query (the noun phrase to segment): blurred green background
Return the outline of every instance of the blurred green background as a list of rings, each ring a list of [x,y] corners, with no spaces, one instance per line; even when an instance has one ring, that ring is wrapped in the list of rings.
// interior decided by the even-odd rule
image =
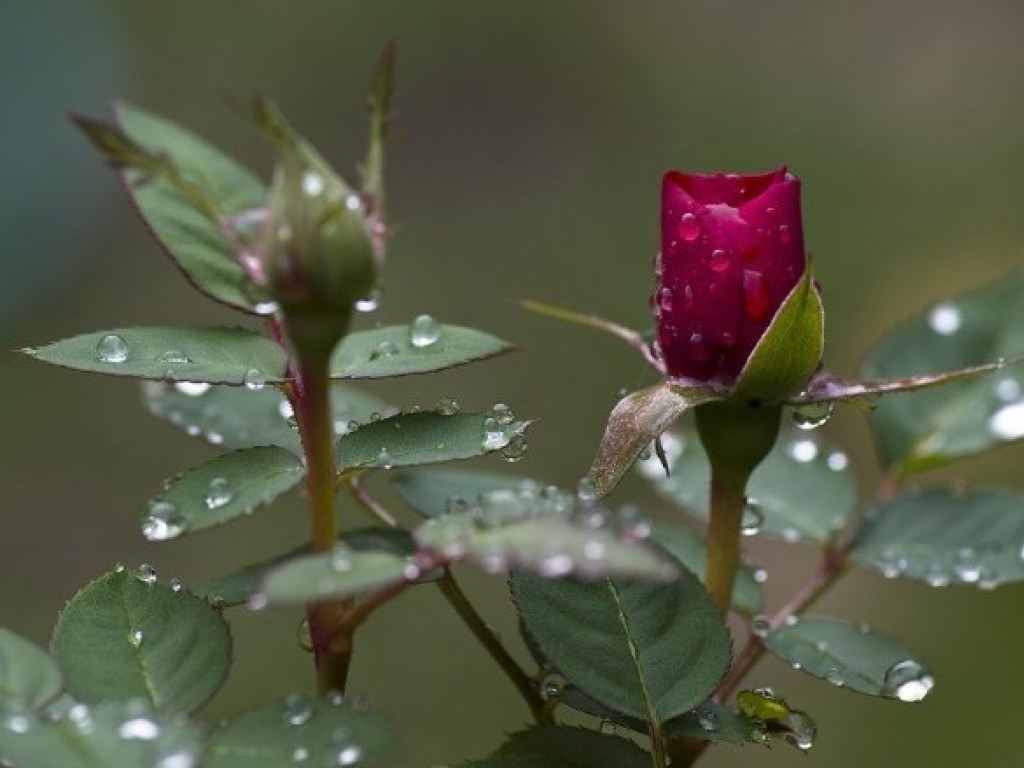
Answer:
[[[390,158],[390,198],[395,222],[383,308],[362,322],[403,322],[420,312],[490,330],[521,345],[520,353],[464,370],[373,387],[405,406],[452,394],[470,408],[505,400],[535,419],[530,454],[514,469],[570,485],[585,470],[616,392],[650,380],[643,364],[608,338],[523,313],[513,302],[527,296],[559,302],[644,328],[656,241],[659,175],[666,169],[758,171],[786,164],[804,180],[806,236],[827,296],[829,365],[849,375],[871,340],[894,322],[943,296],[986,281],[1020,263],[1024,236],[1024,6],[1017,2],[804,2],[375,2],[238,0],[174,3],[38,0],[0,3],[0,243],[0,317],[5,350],[115,325],[233,323],[239,318],[194,294],[132,216],[116,182],[66,122],[65,110],[105,114],[112,99],[125,98],[184,122],[266,173],[268,154],[243,114],[250,93],[272,96],[338,167],[350,172],[364,147],[364,95],[374,59],[388,38],[399,44],[397,115]],[[247,521],[181,541],[151,546],[139,536],[139,517],[163,478],[214,453],[142,412],[133,383],[50,369],[9,352],[0,357],[0,414],[7,436],[2,450],[3,528],[0,540],[0,623],[43,642],[62,602],[115,561],[150,563],[193,584],[301,539],[304,520],[296,499]],[[820,720],[820,740],[808,758],[787,750],[714,748],[701,766],[1020,766],[1024,630],[1021,588],[981,593],[890,583],[860,572],[849,577],[821,605],[899,636],[933,663],[940,685],[921,706],[880,702],[820,686],[768,662],[753,672],[752,683],[773,685]],[[513,693],[429,586],[384,609],[363,633],[352,684],[398,724],[406,741],[398,765],[421,766],[484,754],[527,718]],[[233,613],[237,660],[233,678],[208,712],[214,718],[311,684],[309,659],[295,646],[296,612]],[[770,568],[770,596],[776,601],[812,567],[812,553],[762,545],[753,556]],[[865,490],[877,479],[864,418],[845,412],[825,428],[860,459]],[[467,588],[506,637],[515,633],[502,581],[466,572]],[[957,469],[970,479],[1021,484],[1019,444]],[[633,480],[617,497],[653,501]]]

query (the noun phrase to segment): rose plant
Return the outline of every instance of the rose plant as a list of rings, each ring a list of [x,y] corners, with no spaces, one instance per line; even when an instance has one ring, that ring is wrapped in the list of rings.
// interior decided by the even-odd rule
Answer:
[[[157,543],[239,520],[301,485],[308,513],[308,543],[196,587],[160,582],[153,568],[116,566],[83,588],[60,612],[48,653],[9,629],[0,629],[0,763],[18,768],[250,768],[296,764],[335,766],[386,764],[397,728],[346,689],[359,630],[377,609],[412,589],[438,588],[530,708],[535,723],[513,733],[493,755],[462,764],[476,768],[694,765],[709,745],[787,742],[809,750],[818,730],[805,702],[791,703],[771,688],[743,688],[749,670],[767,652],[836,688],[904,702],[920,701],[933,689],[935,673],[903,644],[854,620],[805,614],[814,601],[854,566],[924,583],[989,589],[1024,578],[1024,493],[1012,489],[912,488],[907,481],[925,470],[1024,437],[1021,371],[1009,364],[1023,353],[1024,274],[936,306],[892,332],[867,355],[860,380],[839,378],[824,369],[824,304],[804,247],[799,181],[784,169],[755,175],[668,173],[663,179],[654,338],[592,316],[530,301],[532,310],[611,332],[650,361],[658,382],[623,398],[612,410],[591,467],[573,493],[534,478],[430,465],[497,454],[512,463],[523,456],[529,424],[500,402],[484,413],[467,413],[447,397],[432,409],[398,408],[351,382],[425,374],[505,353],[510,344],[484,332],[419,315],[404,326],[357,329],[359,312],[375,308],[389,230],[382,177],[394,59],[389,48],[376,71],[371,100],[369,146],[358,185],[348,184],[268,101],[255,101],[253,115],[278,157],[269,185],[191,132],[131,105],[120,105],[115,124],[77,116],[76,123],[119,173],[136,208],[168,254],[198,291],[254,320],[247,328],[116,328],[22,350],[35,359],[73,369],[141,379],[148,411],[224,452],[179,474],[153,495],[139,523],[144,537]],[[197,712],[220,688],[232,662],[228,610],[302,606],[301,643],[312,654],[316,692],[293,692],[217,725],[204,724]],[[827,421],[836,402],[869,409],[885,476],[875,497],[858,502],[848,455],[811,431]],[[764,536],[819,548],[822,562],[796,593],[769,611],[761,594],[765,571],[743,561],[742,536]],[[486,624],[450,570],[458,562],[506,575],[532,662],[518,658]],[[659,515],[601,505],[634,465],[668,503]],[[382,483],[397,492],[404,507],[383,503]],[[349,512],[356,506],[376,522],[359,527]]]

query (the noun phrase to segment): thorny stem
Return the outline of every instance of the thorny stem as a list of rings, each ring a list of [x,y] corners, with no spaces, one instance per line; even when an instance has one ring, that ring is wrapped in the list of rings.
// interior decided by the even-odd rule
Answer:
[[[310,543],[313,552],[327,552],[334,546],[338,533],[335,505],[335,482],[332,423],[330,405],[330,381],[327,361],[314,359],[299,362],[297,383],[292,400],[306,458],[306,492],[310,518]],[[322,694],[332,691],[344,691],[352,654],[352,633],[346,615],[352,604],[351,599],[326,599],[309,603],[306,610],[312,642],[317,676],[318,691]]]
[[[548,724],[553,722],[552,716],[532,679],[521,668],[477,612],[447,568],[437,583],[442,593],[459,616],[524,699],[536,721]]]

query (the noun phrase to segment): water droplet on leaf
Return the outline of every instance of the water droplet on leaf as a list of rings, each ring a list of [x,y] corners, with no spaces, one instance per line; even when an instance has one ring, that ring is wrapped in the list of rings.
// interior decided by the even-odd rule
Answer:
[[[461,406],[458,401],[450,397],[443,397],[437,401],[436,410],[443,415],[450,416],[458,414],[461,410]]]
[[[96,353],[97,359],[101,362],[113,364],[123,363],[128,359],[129,349],[127,342],[121,336],[114,334],[107,334],[98,341],[96,348]]]
[[[953,304],[948,302],[937,305],[929,312],[927,320],[929,327],[936,333],[941,335],[948,336],[955,334],[960,328],[962,324],[962,316],[960,310]]]
[[[156,501],[150,505],[148,512],[142,522],[142,533],[147,540],[154,541],[161,541],[175,538],[184,532],[186,524],[186,518],[173,503],[165,501]]]
[[[820,402],[806,403],[795,407],[792,412],[792,417],[796,426],[803,430],[812,430],[823,426],[832,416],[835,404],[831,401],[822,401]]]
[[[886,671],[881,694],[907,702],[916,702],[925,698],[934,686],[934,677],[925,670],[922,665],[911,659],[898,662],[893,665]]]
[[[211,387],[210,383],[202,382],[181,381],[183,382],[178,382],[174,385],[175,389],[185,395],[193,397],[199,397],[207,393]]]
[[[234,498],[234,492],[230,484],[225,478],[220,477],[216,477],[210,480],[205,497],[205,504],[208,510],[216,510],[230,503]]]
[[[154,584],[157,580],[157,574],[155,568],[151,565],[143,563],[139,566],[136,572],[136,578],[141,581],[147,584]]]
[[[256,368],[252,368],[245,372],[243,379],[244,386],[251,391],[257,391],[263,389],[266,383],[266,378],[262,372]]]
[[[443,329],[440,323],[430,315],[423,314],[418,316],[410,323],[409,330],[409,339],[411,344],[417,348],[422,348],[430,346],[438,342],[442,335]]]
[[[302,726],[311,720],[313,716],[313,709],[311,704],[307,698],[301,694],[297,693],[291,693],[285,697],[282,708],[282,717],[287,724],[294,726]]]

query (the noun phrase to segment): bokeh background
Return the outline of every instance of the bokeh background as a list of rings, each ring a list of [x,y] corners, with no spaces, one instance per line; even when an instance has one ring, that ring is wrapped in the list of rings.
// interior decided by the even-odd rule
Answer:
[[[806,231],[828,302],[828,361],[849,374],[873,338],[902,317],[1019,264],[1024,250],[1024,7],[1017,0],[829,3],[787,2],[376,2],[239,0],[181,3],[38,0],[0,3],[0,345],[4,350],[116,325],[236,322],[236,316],[194,294],[133,217],[117,183],[67,123],[65,110],[105,114],[113,98],[125,98],[189,124],[266,173],[269,155],[245,118],[244,105],[254,91],[272,96],[338,167],[350,171],[363,149],[365,88],[375,57],[389,38],[399,44],[398,111],[388,169],[395,235],[383,308],[364,322],[403,322],[420,312],[490,330],[520,344],[520,353],[464,370],[373,387],[404,406],[453,395],[470,408],[505,400],[535,419],[530,454],[515,470],[571,485],[584,470],[616,393],[650,379],[642,364],[608,338],[526,314],[513,303],[522,296],[549,299],[644,328],[656,241],[658,183],[665,168],[759,170],[785,164],[804,179]],[[139,536],[139,517],[163,478],[214,453],[142,412],[133,383],[47,368],[10,352],[0,354],[0,496],[0,622],[43,643],[64,599],[116,561],[150,563],[193,584],[302,539],[303,515],[296,499],[241,523],[181,541],[151,546]],[[819,606],[873,624],[906,641],[932,662],[940,682],[927,702],[914,706],[875,701],[819,685],[768,662],[750,680],[774,686],[820,720],[820,741],[806,758],[787,749],[715,748],[702,766],[1020,766],[1024,631],[1021,588],[986,593],[928,589],[856,572]],[[423,588],[381,611],[364,632],[352,683],[400,726],[406,743],[395,765],[422,766],[484,754],[527,718],[525,709],[431,588]],[[236,667],[227,688],[207,709],[213,719],[311,684],[308,659],[295,645],[296,612],[235,613]],[[770,569],[770,596],[776,601],[812,567],[812,553],[762,545],[753,555]],[[843,413],[825,428],[857,457],[865,490],[878,480],[863,416]],[[468,589],[497,628],[511,637],[514,625],[501,579],[465,574]],[[957,468],[971,480],[1020,484],[1021,445]],[[618,496],[653,502],[633,480]]]

